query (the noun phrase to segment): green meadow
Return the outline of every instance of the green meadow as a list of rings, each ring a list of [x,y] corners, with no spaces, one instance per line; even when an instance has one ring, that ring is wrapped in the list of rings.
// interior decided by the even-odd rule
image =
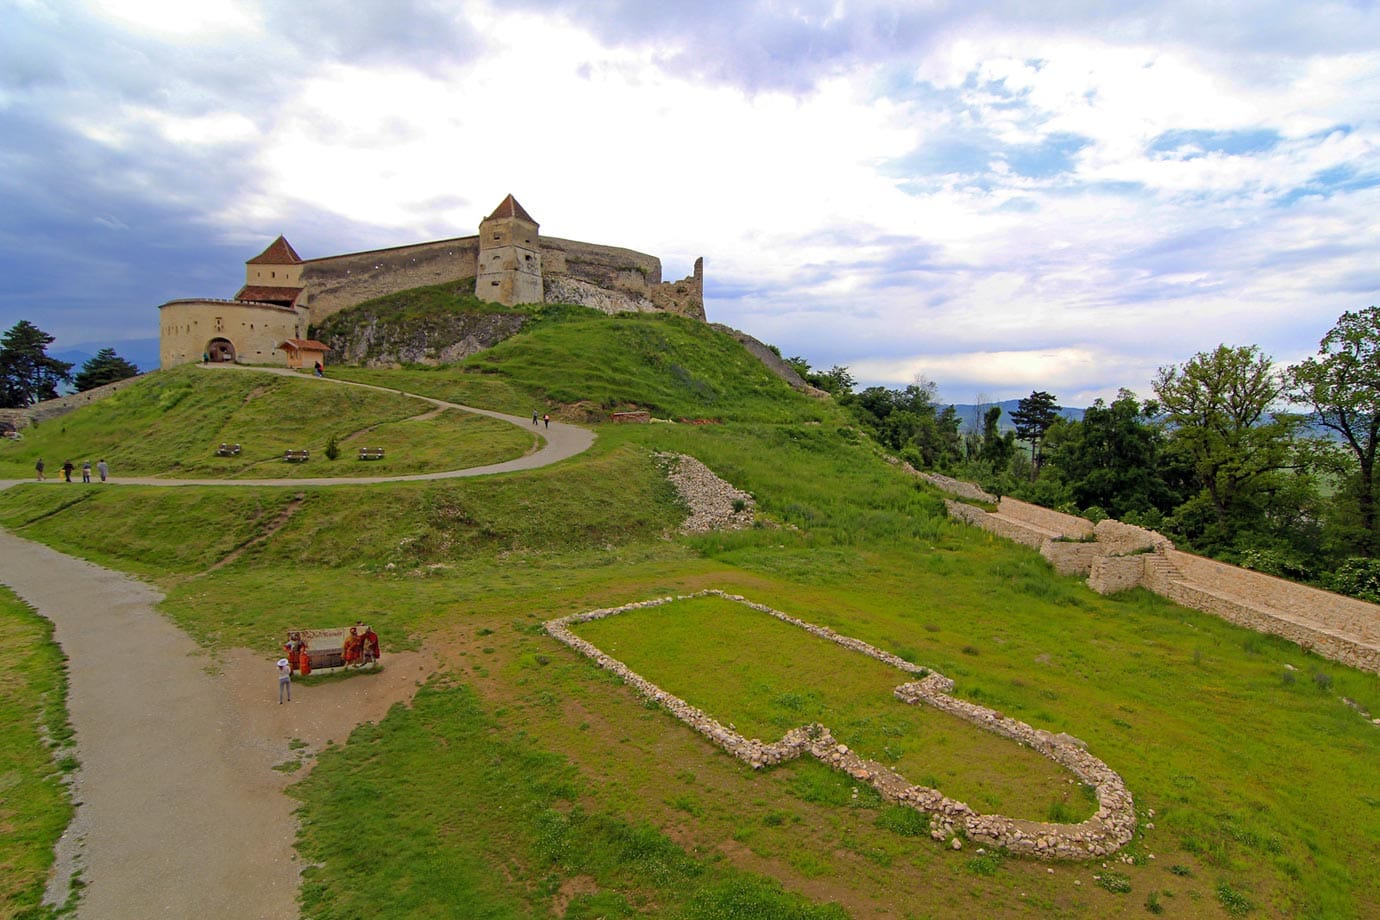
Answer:
[[[49,459],[104,444],[114,472],[214,476],[209,447],[233,437],[281,476],[267,443],[287,431],[316,447],[405,424],[419,463],[433,471],[476,463],[465,452],[529,450],[532,434],[426,415],[403,391],[526,416],[534,409],[576,421],[628,406],[711,424],[602,425],[592,450],[531,473],[413,483],[276,487],[17,486],[0,493],[0,524],[25,537],[150,580],[167,593],[164,612],[208,648],[248,647],[274,657],[282,629],[368,615],[391,650],[431,645],[444,663],[411,701],[332,745],[291,792],[300,800],[303,917],[821,918],[1231,916],[1341,918],[1375,916],[1380,880],[1380,730],[1343,701],[1380,715],[1380,680],[1139,591],[1107,598],[1051,571],[1037,553],[948,521],[939,495],[895,467],[829,403],[794,394],[726,336],[688,319],[545,310],[523,333],[460,365],[390,370],[332,368],[332,376],[384,386],[320,412],[334,382],[175,368],[0,446],[0,474],[28,480],[37,453]],[[861,640],[955,679],[955,693],[1037,726],[1074,735],[1127,780],[1141,819],[1135,839],[1118,857],[1093,864],[1046,863],[929,839],[927,822],[812,760],[753,772],[542,631],[554,616],[716,587]],[[801,722],[822,721],[860,751],[979,809],[1038,820],[1081,821],[1093,808],[1081,786],[1040,757],[942,715],[892,701],[899,673],[727,602],[699,599],[580,626],[645,676],[764,741]],[[676,532],[685,512],[653,458],[658,450],[691,454],[758,501],[757,527],[689,538]],[[39,868],[70,808],[59,795],[20,850]],[[31,720],[45,689],[6,684],[5,719]],[[55,769],[42,740],[9,739],[38,758],[1,776],[46,777]],[[283,611],[287,594],[314,598],[311,609]],[[375,470],[344,455],[331,465]]]

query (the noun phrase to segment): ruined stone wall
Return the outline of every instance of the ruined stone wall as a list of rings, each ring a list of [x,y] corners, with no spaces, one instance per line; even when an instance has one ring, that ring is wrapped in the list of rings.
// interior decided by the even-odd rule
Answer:
[[[319,323],[334,313],[367,300],[412,288],[476,277],[479,246],[478,235],[467,237],[315,259],[302,263],[302,281],[307,290],[301,303],[310,310],[312,323]]]
[[[140,374],[81,392],[62,396],[49,400],[42,401],[26,408],[16,409],[0,409],[0,418],[11,423],[21,432],[32,425],[36,425],[54,419],[108,397],[136,382],[144,375]]]
[[[703,257],[696,260],[692,274],[679,281],[665,282],[650,286],[649,297],[659,311],[688,316],[702,321],[706,319],[703,295]]]
[[[652,285],[661,284],[661,264],[658,258],[628,249],[549,237],[541,237],[541,252],[543,271],[546,276],[559,276],[564,275],[608,289],[619,290],[646,297]]]
[[[932,788],[915,785],[883,764],[862,758],[836,740],[827,727],[817,724],[789,729],[778,742],[749,739],[666,691],[570,631],[571,625],[672,602],[680,598],[668,597],[570,615],[545,623],[548,634],[589,658],[733,756],[760,770],[808,754],[877,790],[884,799],[931,815],[931,837],[961,849],[960,829],[969,840],[1004,848],[1013,853],[1041,858],[1082,860],[1110,855],[1130,841],[1137,826],[1133,799],[1122,778],[1075,738],[1038,729],[990,709],[952,696],[954,681],[858,640],[718,590],[706,590],[690,597],[715,596],[740,603],[848,649],[883,662],[916,679],[897,685],[893,695],[903,703],[932,706],[1032,749],[1062,765],[1095,790],[1099,808],[1092,818],[1077,824],[1020,821],[1000,815],[981,814]]]
[[[1084,518],[1059,512],[1008,497],[1001,497],[998,513],[1004,516],[1057,534],[1067,539],[1077,540],[1089,538],[1093,535],[1093,523]]]
[[[1062,574],[1086,574],[1089,587],[1101,594],[1113,594],[1139,586],[1191,608],[1207,612],[1249,629],[1286,638],[1329,659],[1380,674],[1380,606],[1176,550],[1168,539],[1153,531],[1114,521],[1102,521],[1093,530],[1095,543],[1069,543],[1050,538],[1046,524],[1059,524],[1057,513],[1039,514],[1026,510],[1035,507],[1002,499],[1002,513],[993,513],[946,498],[949,516],[1036,549]],[[1009,507],[1040,524],[1018,519],[1006,513]]]
[[[1302,621],[1314,622],[1322,629],[1343,632],[1380,646],[1380,606],[1245,569],[1177,550],[1166,552],[1167,559],[1182,575],[1184,580],[1224,595],[1248,607],[1264,607]]]
[[[1105,555],[1094,560],[1088,573],[1088,586],[1099,594],[1108,595],[1119,593],[1141,585],[1149,586],[1146,580],[1146,560],[1151,557],[1147,554],[1121,556]]]
[[[1105,554],[1105,550],[1096,543],[1070,541],[1046,540],[1039,547],[1040,553],[1060,575],[1074,575],[1085,576],[1089,575],[1096,560]]]

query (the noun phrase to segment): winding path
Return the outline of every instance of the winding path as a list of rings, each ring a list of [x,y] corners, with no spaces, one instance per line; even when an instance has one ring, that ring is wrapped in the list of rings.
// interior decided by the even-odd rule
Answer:
[[[393,655],[380,673],[367,679],[296,688],[292,705],[277,705],[276,672],[251,653],[234,652],[215,660],[155,610],[163,595],[147,584],[0,530],[0,580],[54,624],[54,636],[68,658],[69,706],[81,768],[75,779],[76,817],[58,846],[58,874],[49,886],[50,899],[61,903],[74,867],[85,885],[76,913],[83,920],[167,917],[285,920],[296,918],[301,866],[296,861],[293,804],[283,790],[293,777],[272,767],[299,760],[333,740],[342,740],[359,720],[381,718],[393,701],[408,696],[433,665],[423,654]],[[394,477],[239,480],[119,479],[116,484],[295,486],[439,479],[529,470],[564,460],[592,446],[592,431],[554,422],[539,433],[547,441],[539,451],[514,460],[475,468]],[[529,428],[530,419],[415,396],[437,406],[481,414]]]

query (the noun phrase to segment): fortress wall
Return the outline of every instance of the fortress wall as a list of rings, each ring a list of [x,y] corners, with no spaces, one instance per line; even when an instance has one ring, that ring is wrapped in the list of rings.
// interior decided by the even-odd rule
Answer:
[[[471,278],[477,275],[478,235],[440,241],[309,260],[302,264],[302,281],[309,291],[304,305],[310,309],[312,322],[318,323],[336,312],[364,301],[411,288]]]
[[[703,295],[703,257],[696,260],[692,274],[681,280],[652,285],[648,294],[658,310],[692,317],[702,321],[706,320]]]
[[[1323,629],[1343,631],[1364,641],[1380,644],[1380,606],[1223,563],[1173,549],[1165,554],[1186,580],[1216,593],[1228,595],[1248,606],[1257,606],[1282,613],[1292,618],[1312,623]]]
[[[1049,538],[1048,532],[1038,528],[1023,526],[1021,522],[991,514],[977,507],[963,503],[946,499],[945,503],[949,515],[1002,537],[1036,549],[1040,548]]]
[[[564,275],[602,287],[623,290],[646,296],[651,286],[661,284],[661,264],[658,258],[628,249],[549,237],[541,237],[541,253],[544,275],[549,276]]]
[[[998,512],[1004,516],[1056,533],[1068,539],[1080,540],[1093,536],[1093,525],[1087,519],[1051,510],[1004,496],[1000,501]]]
[[[84,391],[42,401],[26,408],[14,409],[0,409],[0,417],[12,423],[19,430],[48,421],[105,398],[136,382],[143,375],[141,374]]]

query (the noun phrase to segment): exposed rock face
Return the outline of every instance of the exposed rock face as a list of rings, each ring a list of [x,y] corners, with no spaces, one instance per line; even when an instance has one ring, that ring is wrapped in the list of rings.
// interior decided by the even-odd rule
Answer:
[[[821,398],[827,396],[826,392],[810,385],[768,345],[746,333],[723,324],[713,323],[711,327],[731,336],[762,362],[770,370],[794,389]]]
[[[454,362],[491,347],[521,330],[527,318],[521,315],[493,313],[455,313],[434,315],[411,322],[382,321],[365,314],[350,332],[330,335],[323,340],[330,348],[329,363],[383,367],[411,363],[433,365]]]
[[[582,305],[593,308],[610,315],[622,312],[659,312],[659,308],[647,297],[630,291],[601,287],[589,282],[567,276],[545,277],[543,285],[546,303],[562,303]]]
[[[817,724],[795,727],[774,742],[746,738],[701,710],[658,687],[589,642],[574,635],[569,628],[583,622],[673,602],[680,598],[666,597],[562,617],[546,622],[547,633],[612,673],[696,731],[755,769],[775,765],[808,754],[874,788],[888,801],[910,806],[931,816],[931,838],[955,841],[960,830],[972,841],[1003,847],[1013,853],[1041,858],[1082,860],[1109,855],[1130,841],[1137,825],[1132,796],[1119,775],[1087,750],[1077,739],[1035,728],[990,709],[952,696],[954,681],[863,642],[721,591],[707,590],[690,597],[715,596],[734,601],[808,631],[821,638],[886,663],[916,678],[895,687],[894,694],[902,702],[932,706],[1031,748],[1058,763],[1095,789],[1099,808],[1094,816],[1078,824],[1020,821],[999,815],[984,815],[934,789],[913,784],[881,763],[864,759],[834,738],[827,727]]]
[[[718,530],[744,529],[753,525],[755,503],[750,493],[738,489],[720,478],[701,462],[687,455],[658,453],[655,458],[664,465],[668,477],[691,512],[681,529],[683,533],[702,533]]]

